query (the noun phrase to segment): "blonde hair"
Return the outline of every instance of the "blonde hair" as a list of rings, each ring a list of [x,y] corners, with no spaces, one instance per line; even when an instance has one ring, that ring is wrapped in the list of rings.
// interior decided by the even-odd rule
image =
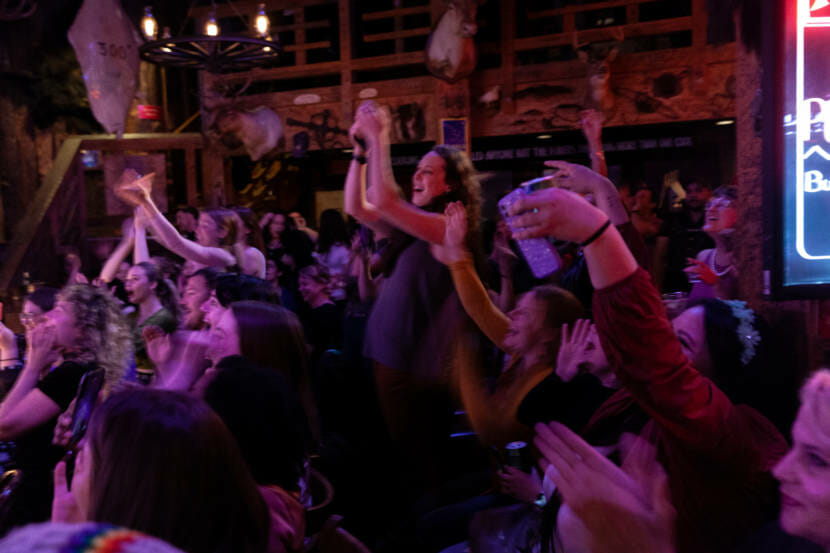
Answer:
[[[801,390],[801,407],[797,416],[814,429],[825,439],[830,443],[830,369],[820,369],[810,377]]]
[[[80,337],[73,350],[65,355],[66,359],[84,363],[95,363],[105,371],[104,391],[105,395],[120,388],[132,354],[132,340],[128,324],[117,302],[108,291],[84,284],[66,286],[58,293],[58,300],[70,304]]]

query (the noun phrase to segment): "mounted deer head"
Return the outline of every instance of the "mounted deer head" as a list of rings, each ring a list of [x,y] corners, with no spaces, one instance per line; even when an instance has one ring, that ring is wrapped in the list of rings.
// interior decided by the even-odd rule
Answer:
[[[262,106],[248,110],[242,108],[238,100],[241,95],[251,84],[251,78],[239,89],[232,93],[227,85],[214,87],[207,91],[203,99],[203,119],[205,131],[208,137],[218,138],[224,146],[233,149],[243,146],[253,161],[257,161],[278,146],[283,136],[283,126],[280,118],[272,109]]]
[[[15,21],[27,18],[34,14],[38,7],[36,0],[0,0],[0,21]]]
[[[481,0],[449,0],[446,10],[440,17],[428,37],[425,52],[427,69],[435,76],[450,82],[454,82],[468,76],[474,70],[476,63],[476,53],[473,37],[477,33],[476,12]]]
[[[573,48],[581,62],[586,63],[588,85],[586,95],[583,104],[583,109],[594,109],[606,112],[612,109],[615,103],[614,96],[610,86],[610,65],[617,56],[620,44],[624,38],[624,33],[622,27],[615,27],[610,30],[609,40],[604,41],[584,42],[580,41],[578,32],[573,32]]]

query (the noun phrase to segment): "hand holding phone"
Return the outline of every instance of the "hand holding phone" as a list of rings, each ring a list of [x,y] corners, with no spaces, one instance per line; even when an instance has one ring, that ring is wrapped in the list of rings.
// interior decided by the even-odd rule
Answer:
[[[84,374],[79,384],[78,391],[75,402],[75,408],[72,416],[71,431],[71,436],[65,457],[67,490],[71,489],[71,483],[74,472],[76,454],[80,448],[80,443],[85,434],[91,415],[104,382],[105,369],[97,369]]]
[[[546,238],[532,238],[516,241],[535,278],[545,278],[561,268],[561,261],[558,254],[552,244]],[[513,225],[513,218],[508,215],[509,207],[523,196],[544,187],[552,181],[552,175],[528,181],[502,198],[498,203],[502,215],[514,234],[518,229]]]

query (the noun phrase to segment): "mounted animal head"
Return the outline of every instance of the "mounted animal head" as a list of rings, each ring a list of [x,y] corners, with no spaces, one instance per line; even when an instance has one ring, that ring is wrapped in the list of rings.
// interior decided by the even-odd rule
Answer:
[[[0,21],[15,21],[27,18],[34,14],[38,6],[36,0],[0,0]]]
[[[610,65],[618,55],[619,47],[624,38],[622,27],[616,27],[610,30],[609,40],[588,42],[580,41],[578,32],[573,32],[573,47],[580,61],[586,65],[588,86],[588,92],[585,103],[584,108],[589,109],[604,109],[613,100],[610,88]]]
[[[483,0],[449,0],[446,10],[438,19],[428,38],[425,51],[427,68],[435,76],[448,81],[453,82],[466,77],[474,70],[476,62],[476,53],[473,38],[477,32],[476,13],[478,6]]]
[[[439,19],[439,25],[443,20],[452,32],[463,38],[473,38],[477,32],[476,14],[479,3],[477,0],[450,0],[446,10]]]
[[[231,93],[229,86],[216,86],[206,92],[203,101],[203,119],[205,132],[209,139],[219,140],[226,148],[233,149],[243,146],[253,161],[257,161],[279,145],[283,136],[283,127],[280,117],[272,110],[264,106],[260,106],[253,109],[244,109],[238,99],[251,83],[251,79],[238,90]]]

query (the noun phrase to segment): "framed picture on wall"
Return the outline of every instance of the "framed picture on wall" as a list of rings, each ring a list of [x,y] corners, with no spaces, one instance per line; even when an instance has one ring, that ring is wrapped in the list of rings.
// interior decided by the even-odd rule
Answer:
[[[469,155],[471,150],[470,145],[470,137],[469,122],[467,118],[449,118],[440,120],[441,130],[440,140],[441,144],[455,147],[464,151]]]

